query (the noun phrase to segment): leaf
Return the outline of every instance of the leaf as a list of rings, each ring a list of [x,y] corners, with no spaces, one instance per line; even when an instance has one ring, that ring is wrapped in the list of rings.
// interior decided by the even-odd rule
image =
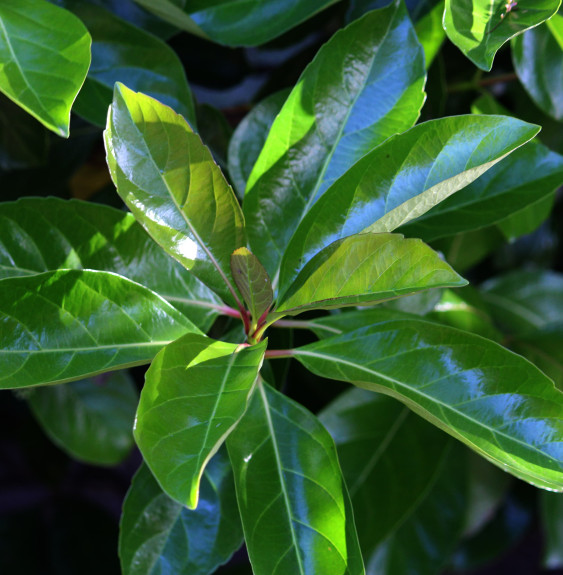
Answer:
[[[90,63],[90,52],[91,38],[80,20],[67,11],[42,0],[1,0],[0,10],[0,90],[49,129],[64,137],[68,137],[71,107],[85,79]]]
[[[197,507],[201,477],[205,466],[237,424],[247,408],[264,355],[266,342],[238,350],[238,345],[218,341],[193,333],[179,339],[164,348],[155,358],[146,374],[145,383],[137,412],[134,435],[145,461],[166,493],[175,500],[192,509]]]
[[[195,111],[192,97],[181,61],[176,54],[165,42],[117,17],[104,8],[76,0],[65,0],[65,5],[75,13],[86,25],[92,37],[92,61],[86,81],[76,101],[74,111],[92,123],[101,127],[105,126],[108,108],[111,103],[114,84],[118,81],[139,92],[143,92],[169,106],[184,117],[195,127]]]
[[[89,379],[53,386],[41,386],[28,391],[27,399],[33,413],[43,429],[53,442],[74,458],[94,465],[115,465],[124,460],[133,447],[133,424],[138,397],[133,381],[126,372],[117,372]]]
[[[135,220],[132,214],[103,205],[72,200],[64,200],[56,198],[23,198],[15,202],[0,202],[0,278],[28,275],[60,269],[96,269],[117,273],[144,285],[164,297],[201,329],[205,331],[211,326],[222,304],[220,299],[188,271],[164,253]]]
[[[316,199],[340,176],[366,153],[392,135],[408,128],[416,122],[423,102],[425,77],[422,49],[403,5],[397,1],[386,9],[368,14],[337,33],[324,45],[303,73],[275,121],[247,183],[244,209],[251,249],[264,265],[271,277],[275,278],[283,252],[300,221]]]
[[[365,305],[372,304],[433,287],[461,286],[467,283],[442,260],[439,255],[419,240],[405,239],[400,234],[377,234],[365,233],[338,240],[323,250],[308,262],[287,291],[281,295],[274,314],[294,315],[310,309],[326,309],[351,305]]]
[[[360,160],[330,187],[304,218],[288,245],[282,264],[280,279],[280,293],[284,292],[307,262],[320,250],[338,239],[362,232],[389,232],[425,213],[431,208],[473,181],[505,156],[534,136],[538,128],[515,119],[499,116],[472,116],[468,115],[433,120],[419,125],[402,134],[392,137]]]
[[[498,228],[502,233],[507,241],[510,242],[524,235],[530,234],[539,228],[548,218],[553,209],[556,193],[552,193],[542,198],[538,201],[515,213],[497,223]]]
[[[466,465],[460,446],[445,434],[415,415],[398,402],[388,397],[362,389],[352,389],[341,395],[320,413],[320,419],[335,440],[344,476],[350,491],[359,538],[369,574],[385,575],[411,573],[435,575],[439,571],[459,539],[464,522],[466,499]],[[424,544],[419,536],[424,532]]]
[[[449,38],[476,66],[487,71],[491,69],[494,57],[498,49],[509,39],[541,23],[556,13],[561,0],[519,0],[515,3],[504,0],[446,0],[444,16],[444,27]]]
[[[419,320],[387,321],[301,347],[293,351],[293,356],[316,375],[349,382],[361,387],[390,395],[401,401],[418,414],[458,439],[506,471],[539,487],[563,491],[563,460],[562,455],[563,421],[560,416],[563,405],[563,393],[555,389],[552,382],[532,364],[495,343],[465,332]]]
[[[124,575],[144,575],[182,573],[193,575],[207,575],[227,560],[243,543],[243,535],[235,495],[232,471],[226,454],[221,449],[211,460],[202,477],[200,504],[196,510],[190,510],[168,497],[161,489],[146,465],[142,465],[134,477],[124,503],[120,529],[119,554]]]
[[[247,305],[254,323],[256,323],[269,309],[273,300],[273,294],[269,276],[258,259],[247,248],[243,247],[234,251],[231,257],[231,271],[236,284],[242,295],[244,300]]]
[[[239,198],[244,198],[246,183],[263,147],[271,127],[276,117],[279,113],[290,92],[289,88],[274,93],[264,99],[254,106],[239,124],[235,130],[229,144],[228,153],[228,170]]]
[[[434,207],[416,220],[401,227],[401,231],[410,236],[419,237],[429,242],[436,239],[482,228],[497,223],[544,198],[551,197],[556,189],[563,183],[563,157],[538,143],[532,142],[515,151],[465,188]]]
[[[555,14],[546,24],[527,31],[524,35],[516,37],[512,42],[512,57],[515,70],[522,84],[532,99],[543,111],[556,120],[563,121],[563,94],[561,88],[563,81],[563,15]]]
[[[243,216],[235,196],[208,150],[182,117],[150,97],[136,93],[117,83],[105,133],[107,159],[113,179],[119,194],[137,218],[157,243],[228,303],[236,303],[238,298],[228,277],[231,252],[246,244]]]
[[[186,333],[199,331],[188,319],[164,300],[146,288],[117,275],[105,272],[70,270],[62,270],[25,277],[8,278],[0,281],[0,358],[3,368],[0,374],[0,388],[17,388],[52,383],[60,383],[126,367],[148,363],[164,345]]]
[[[428,70],[439,51],[446,37],[445,31],[442,25],[443,5],[439,1],[428,13],[423,16],[416,22],[415,27],[418,39],[424,50],[425,58],[425,66]]]
[[[268,42],[313,16],[334,3],[338,0],[318,0],[312,3],[308,0],[269,0],[265,2],[258,0],[216,0],[210,3],[206,0],[134,0],[139,4],[162,18],[166,21],[191,33],[206,37],[218,43],[233,46],[254,46]]]
[[[546,538],[544,552],[543,566],[547,569],[561,569],[563,566],[563,495],[561,494],[542,492],[540,496],[540,500],[544,531]]]
[[[349,497],[342,477],[333,440],[317,418],[300,405],[260,382],[247,412],[226,443],[234,472],[238,503],[241,515],[247,548],[255,575],[280,575],[284,574],[307,575],[360,575],[364,573]]]

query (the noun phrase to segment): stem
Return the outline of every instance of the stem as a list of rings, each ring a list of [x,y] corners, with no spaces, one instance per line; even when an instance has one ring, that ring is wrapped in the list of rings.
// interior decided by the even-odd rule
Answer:
[[[451,93],[475,90],[478,91],[484,87],[502,83],[512,82],[517,79],[516,73],[510,73],[494,76],[482,79],[475,79],[471,81],[454,84],[448,87],[447,91]]]
[[[284,350],[267,350],[265,353],[265,358],[267,359],[290,358],[294,356],[294,349],[286,349]]]
[[[228,306],[212,306],[222,315],[223,315],[236,318],[242,318],[241,313],[240,311],[235,309]]]

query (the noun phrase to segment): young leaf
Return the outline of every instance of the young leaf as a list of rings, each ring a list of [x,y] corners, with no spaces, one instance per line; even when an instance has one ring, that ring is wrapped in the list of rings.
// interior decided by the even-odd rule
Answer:
[[[563,395],[544,374],[526,360],[483,338],[447,327],[415,319],[387,321],[299,348],[292,353],[298,360],[317,375],[350,382],[358,386],[390,395],[401,401],[414,411],[507,471],[539,487],[563,491],[563,421],[560,416],[563,408]]]
[[[388,8],[370,13],[335,34],[320,50],[310,65],[306,68],[275,121],[247,183],[244,209],[251,248],[263,264],[272,278],[276,275],[283,252],[304,214],[329,185],[366,153],[392,135],[411,127],[417,120],[424,98],[425,75],[422,50],[403,4],[395,0]]]
[[[496,52],[506,41],[518,34],[541,23],[556,13],[561,0],[517,0],[519,2],[502,0],[446,0],[444,16],[444,27],[449,38],[476,66],[487,71],[491,69]]]
[[[51,130],[64,137],[68,137],[71,107],[85,79],[90,63],[90,51],[91,39],[84,25],[70,12],[42,0],[1,0],[0,9],[0,90]]]
[[[134,444],[132,430],[138,396],[133,381],[124,370],[80,381],[54,386],[40,386],[27,391],[26,395],[30,408],[45,432],[55,443],[74,458],[95,465],[117,465],[129,454]]]
[[[210,153],[182,116],[152,98],[132,91],[117,83],[105,133],[107,159],[114,182],[120,195],[136,217],[157,243],[230,304],[237,303],[238,299],[228,276],[231,252],[246,244],[243,216],[236,198]]]
[[[238,503],[242,520],[247,548],[255,575],[293,574],[298,575],[362,575],[364,571],[348,494],[340,471],[333,440],[316,417],[302,407],[260,381],[247,411],[237,428],[228,438],[227,445],[234,472]]]
[[[532,99],[543,111],[556,120],[563,121],[563,92],[561,88],[563,84],[563,15],[555,14],[546,24],[527,31],[524,35],[516,37],[512,42],[512,56],[515,70],[522,84]]]
[[[280,278],[280,293],[286,291],[304,265],[320,250],[338,239],[362,232],[389,232],[421,215],[454,193],[468,185],[508,154],[534,136],[540,128],[512,118],[497,116],[472,116],[468,115],[438,119],[421,124],[402,134],[392,137],[360,160],[319,199],[302,221],[290,242],[283,259]]]
[[[162,347],[186,333],[200,333],[186,317],[160,297],[146,288],[113,273],[75,270],[64,270],[23,277],[9,278],[0,281],[0,358],[3,368],[0,374],[0,388],[17,388],[52,383],[61,383],[121,368],[148,363]]]
[[[23,198],[15,202],[0,203],[0,278],[28,275],[60,269],[97,269],[116,273],[144,285],[159,294],[181,311],[202,330],[207,331],[217,316],[222,303],[218,297],[186,269],[167,255],[146,233],[131,213],[94,203],[54,198]]]
[[[273,300],[273,294],[269,276],[258,259],[246,248],[242,247],[234,251],[231,257],[231,267],[232,275],[236,283],[251,314],[253,322],[257,322],[265,312],[269,310]]]
[[[266,341],[237,351],[238,345],[213,340],[199,334],[188,334],[164,348],[156,357],[148,370],[137,413],[134,435],[145,461],[166,493],[175,500],[192,509],[197,507],[201,476],[208,461],[214,455],[245,412],[264,356]]]
[[[243,543],[243,534],[235,494],[232,470],[226,452],[220,450],[210,461],[202,477],[200,503],[196,510],[190,510],[168,497],[162,490],[146,465],[141,466],[134,477],[124,503],[120,528],[119,551],[123,575],[152,575],[156,573],[170,574],[208,575],[229,558]]]
[[[468,283],[455,272],[430,248],[419,240],[405,239],[400,234],[377,234],[365,233],[338,240],[324,249],[311,260],[300,273],[287,291],[281,295],[275,313],[282,315],[294,315],[310,309],[326,309],[351,305],[364,305],[376,303],[429,288],[462,286]]]

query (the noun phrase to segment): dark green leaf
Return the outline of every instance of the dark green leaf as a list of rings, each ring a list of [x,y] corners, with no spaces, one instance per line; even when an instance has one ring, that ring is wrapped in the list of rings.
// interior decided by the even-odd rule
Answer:
[[[451,328],[413,319],[387,321],[299,348],[292,353],[304,365],[319,376],[351,382],[361,387],[390,395],[401,401],[417,413],[463,442],[492,462],[520,478],[544,488],[563,490],[563,421],[560,416],[563,408],[563,395],[544,374],[526,360],[483,338]]]
[[[234,251],[231,257],[231,267],[232,275],[236,283],[251,314],[252,320],[255,324],[261,318],[263,314],[269,310],[273,300],[273,294],[270,279],[267,273],[258,259],[247,248],[243,247]]]
[[[563,120],[563,91],[561,87],[563,83],[563,46],[557,32],[563,37],[563,15],[555,14],[549,21],[551,25],[545,24],[528,31],[524,34],[515,38],[512,43],[512,55],[515,70],[525,89],[533,100],[545,113],[559,121]]]
[[[407,129],[415,123],[424,99],[425,76],[422,49],[403,5],[397,1],[388,8],[368,14],[337,33],[324,45],[303,73],[275,121],[247,183],[244,208],[251,248],[266,268],[274,282],[284,250],[300,221],[316,199],[363,155],[392,135]]]
[[[392,399],[366,390],[352,389],[341,396],[324,410],[320,417],[335,441],[344,476],[350,491],[360,543],[367,567],[367,574],[382,575],[413,573],[419,575],[435,575],[444,563],[458,540],[464,523],[465,507],[465,462],[461,448],[448,436],[412,413],[409,409]],[[424,532],[424,540],[417,534]]]
[[[26,397],[35,416],[48,436],[60,447],[73,457],[88,463],[104,465],[115,465],[121,462],[129,453],[133,445],[133,425],[138,396],[133,382],[126,372],[118,372],[98,376],[94,378],[55,386],[41,386],[29,391]]]
[[[506,240],[510,242],[524,235],[534,232],[542,223],[546,221],[552,211],[556,196],[555,192],[545,196],[536,202],[514,213],[510,216],[498,222],[497,227],[503,234]]]
[[[227,169],[227,150],[233,133],[233,129],[224,114],[219,109],[207,104],[198,104],[196,111],[198,128],[198,132],[203,140],[209,148],[218,164],[223,170]]]
[[[83,83],[90,64],[90,51],[91,39],[85,27],[74,15],[43,0],[1,0],[0,10],[0,90],[51,130],[64,137],[69,136],[70,111],[75,98]]]
[[[430,121],[419,125],[404,133],[391,138],[361,159],[322,196],[305,217],[291,240],[283,260],[280,281],[280,293],[284,292],[307,262],[320,250],[338,239],[361,232],[389,232],[421,215],[480,176],[505,156],[534,136],[539,128],[512,118],[498,116],[457,116]]]
[[[71,270],[45,273],[26,277],[9,278],[0,281],[0,357],[3,369],[0,375],[0,388],[16,388],[51,383],[61,383],[120,368],[148,363],[161,348],[173,340],[188,332],[200,332],[189,320],[159,296],[142,286],[115,274],[104,272]]]
[[[246,244],[243,216],[236,198],[210,153],[182,116],[150,97],[133,92],[121,84],[117,84],[105,134],[106,149],[111,173],[118,192],[135,216],[153,237],[165,250],[229,303],[238,301],[228,276],[231,252]]]
[[[227,441],[227,445],[234,472],[238,499],[247,547],[255,575],[360,575],[364,573],[349,497],[341,473],[333,440],[317,418],[300,405],[282,395],[266,384],[260,382],[247,412]]]
[[[16,202],[0,202],[0,279],[62,269],[95,269],[117,273],[146,286],[166,299],[186,315],[201,329],[205,331],[211,326],[222,304],[221,300],[187,270],[163,252],[136,221],[132,214],[106,206],[74,200],[68,201],[55,198],[24,198]]]
[[[548,569],[559,569],[563,568],[563,494],[541,492],[541,507],[543,519],[544,532],[546,537],[543,564]]]
[[[519,0],[515,2],[503,0],[446,0],[446,4],[444,16],[444,26],[449,39],[475,64],[483,70],[490,70],[497,50],[508,40],[518,34],[541,23],[556,13],[561,0]]]
[[[238,350],[238,345],[213,340],[199,334],[188,334],[164,348],[156,357],[147,372],[135,423],[135,438],[145,460],[161,486],[169,496],[192,509],[197,506],[202,473],[207,463],[236,425],[246,410],[265,352],[266,342]]]
[[[119,554],[124,575],[207,575],[214,572],[215,568],[226,561],[243,543],[243,535],[236,501],[232,471],[226,453],[220,450],[210,461],[202,477],[200,503],[196,510],[190,510],[168,497],[161,489],[146,465],[141,466],[134,478],[124,503],[120,529]]]
[[[361,305],[372,304],[431,288],[464,286],[467,282],[456,273],[431,249],[419,240],[405,239],[400,234],[377,234],[365,233],[338,240],[317,254],[302,270],[286,292],[282,294],[274,313],[282,315],[294,315],[310,309],[325,309],[350,305]]]

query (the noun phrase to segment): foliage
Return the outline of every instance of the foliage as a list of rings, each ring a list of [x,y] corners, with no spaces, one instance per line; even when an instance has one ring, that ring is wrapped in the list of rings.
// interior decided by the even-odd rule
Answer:
[[[124,575],[250,573],[235,553],[245,543],[254,575],[439,574],[444,568],[471,569],[514,542],[524,527],[499,526],[509,505],[517,505],[508,474],[545,491],[541,495],[546,567],[562,567],[563,417],[563,276],[533,239],[546,236],[556,247],[561,227],[548,222],[563,178],[563,81],[563,20],[558,0],[390,0],[321,1],[199,0],[4,0],[0,6],[0,130],[0,177],[12,187],[0,207],[0,388],[16,390],[52,441],[78,461],[107,466],[125,461],[135,441],[143,460],[124,501],[118,552]],[[311,33],[320,47],[289,90],[268,89],[233,132],[220,112],[197,104],[185,75],[179,38],[188,37],[200,47],[283,46]],[[138,399],[130,367],[149,365]],[[107,164],[88,172],[89,161],[103,142]],[[451,53],[465,77],[444,68]],[[57,138],[70,136],[69,145],[57,151]],[[75,133],[87,133],[84,155]],[[483,77],[499,59],[499,73]]]

